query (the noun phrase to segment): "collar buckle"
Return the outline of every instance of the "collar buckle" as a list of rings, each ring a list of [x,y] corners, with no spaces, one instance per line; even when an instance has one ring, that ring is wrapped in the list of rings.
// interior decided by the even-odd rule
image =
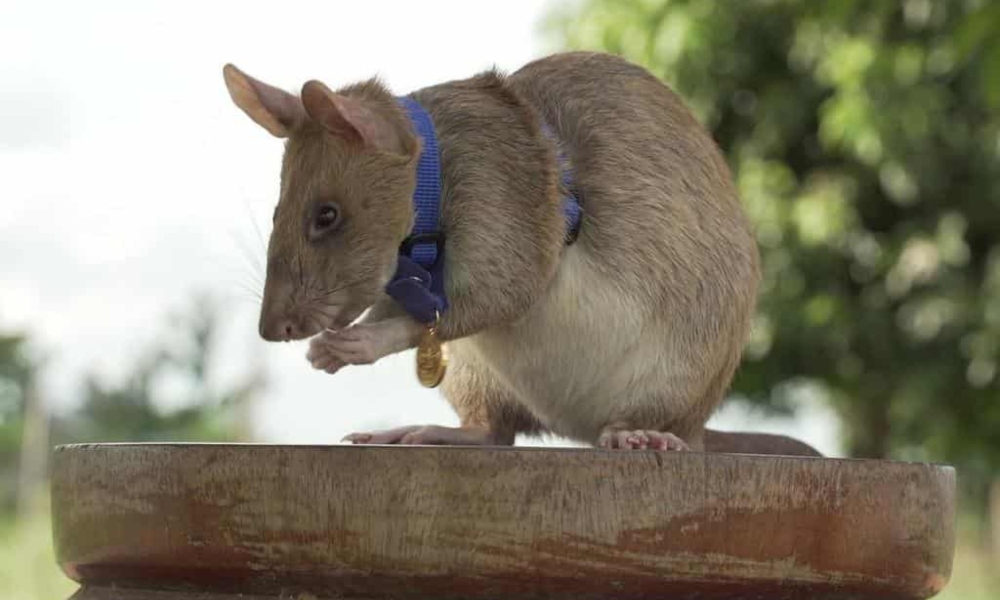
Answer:
[[[425,262],[429,263],[422,266],[429,267],[435,265],[443,254],[445,237],[442,231],[413,233],[403,240],[399,248],[399,253],[421,263]],[[432,256],[429,261],[425,260],[428,254],[425,244],[433,244]],[[415,250],[418,245],[424,251],[415,254]]]

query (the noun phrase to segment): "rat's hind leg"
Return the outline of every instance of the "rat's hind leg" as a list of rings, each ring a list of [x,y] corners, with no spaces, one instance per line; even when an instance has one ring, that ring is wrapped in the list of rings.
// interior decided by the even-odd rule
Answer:
[[[735,351],[714,377],[691,376],[689,370],[681,370],[670,380],[658,379],[647,386],[644,401],[629,403],[629,408],[612,415],[599,431],[595,445],[602,448],[615,449],[652,449],[672,451],[704,451],[705,424],[724,397],[739,357]],[[707,379],[708,385],[698,383]]]
[[[678,401],[676,396],[655,395],[647,401],[634,404],[632,409],[614,416],[601,428],[594,444],[599,448],[628,450],[635,449],[650,449],[670,451],[703,451],[704,425],[708,418],[709,412],[718,402],[714,400],[691,402]],[[717,394],[713,388],[709,393]]]
[[[483,445],[512,446],[518,433],[538,434],[545,429],[502,383],[495,376],[487,365],[476,359],[464,341],[451,342],[449,368],[442,385],[442,392],[460,418],[460,428],[429,425],[411,425],[378,432],[354,433],[343,439],[356,444],[453,445]]]

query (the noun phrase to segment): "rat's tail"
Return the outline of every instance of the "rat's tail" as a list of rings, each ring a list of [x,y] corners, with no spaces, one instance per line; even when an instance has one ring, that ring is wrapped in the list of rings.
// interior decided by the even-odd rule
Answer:
[[[726,432],[706,429],[703,436],[704,451],[709,452],[720,453],[776,455],[822,457],[822,454],[808,444],[787,436],[761,433],[733,432]]]

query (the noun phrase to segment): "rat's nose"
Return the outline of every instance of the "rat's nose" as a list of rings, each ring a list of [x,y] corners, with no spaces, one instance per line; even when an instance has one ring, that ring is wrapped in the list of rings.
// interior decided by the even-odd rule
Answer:
[[[269,265],[268,278],[265,283],[263,297],[261,303],[259,321],[259,334],[265,340],[270,342],[289,341],[302,338],[307,326],[303,324],[300,308],[293,303],[293,295],[294,289],[287,278],[274,276]]]
[[[288,341],[297,338],[299,332],[294,322],[289,318],[280,318],[269,321],[262,319],[259,329],[259,333],[264,340],[272,342],[283,341]]]

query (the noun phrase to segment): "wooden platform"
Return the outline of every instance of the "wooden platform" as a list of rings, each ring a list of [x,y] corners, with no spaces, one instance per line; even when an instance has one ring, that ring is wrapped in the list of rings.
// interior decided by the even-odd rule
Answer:
[[[783,457],[579,449],[214,445],[125,445],[64,446],[55,450],[52,494],[56,553],[64,572],[83,585],[76,600],[254,600],[258,598],[541,599],[893,599],[928,598],[942,589],[950,576],[954,543],[955,475],[950,467],[921,464]]]

